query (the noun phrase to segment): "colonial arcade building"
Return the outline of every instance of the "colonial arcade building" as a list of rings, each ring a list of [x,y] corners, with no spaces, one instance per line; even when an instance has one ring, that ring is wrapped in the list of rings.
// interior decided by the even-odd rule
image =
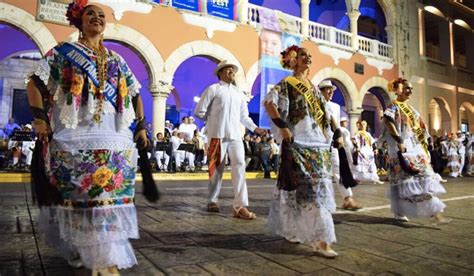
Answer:
[[[276,18],[281,30],[298,38],[314,57],[309,76],[315,85],[330,78],[337,88],[334,100],[342,106],[342,111],[349,119],[352,132],[359,118],[367,120],[373,134],[378,135],[381,113],[394,97],[386,90],[389,80],[401,76],[413,82],[415,90],[411,103],[422,112],[432,134],[440,135],[459,130],[474,132],[474,8],[469,1],[385,0],[308,0],[292,1],[270,0],[234,0],[218,1],[196,0],[94,0],[103,4],[108,23],[104,38],[107,46],[123,56],[141,83],[147,120],[152,123],[154,133],[163,132],[165,119],[178,124],[182,117],[191,115],[196,103],[205,87],[218,80],[212,73],[218,61],[226,60],[237,65],[239,69],[236,78],[237,85],[248,95],[251,115],[257,122],[260,115],[261,81],[259,61],[261,56],[260,37],[268,14]],[[3,0],[0,4],[0,128],[12,117],[20,123],[28,123],[31,118],[27,112],[26,93],[24,79],[36,61],[59,42],[76,40],[79,34],[75,29],[61,23],[61,9],[69,0]],[[227,8],[228,14],[217,13],[215,5]]]

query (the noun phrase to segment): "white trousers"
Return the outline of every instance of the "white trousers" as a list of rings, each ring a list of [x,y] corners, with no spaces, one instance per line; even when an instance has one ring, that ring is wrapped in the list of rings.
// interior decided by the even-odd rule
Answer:
[[[338,151],[334,148],[332,148],[331,153],[332,166],[333,178],[333,182],[335,182],[339,192],[343,199],[347,198],[348,197],[352,197],[353,195],[351,188],[348,188],[344,187],[341,181],[339,163]]]
[[[243,144],[241,140],[232,140],[222,139],[221,144],[221,154],[220,159],[221,161],[214,174],[209,182],[209,193],[208,202],[217,203],[222,184],[222,180],[225,164],[224,156],[227,153],[231,163],[231,176],[234,193],[233,207],[243,207],[248,206],[248,196],[247,185],[245,177],[245,154]]]
[[[195,159],[195,155],[192,153],[179,150],[174,153],[174,154],[176,165],[177,170],[181,165],[181,163],[185,161],[185,159],[188,159],[189,168],[192,170],[194,170],[195,166],[195,162],[194,164]]]
[[[158,167],[160,168],[164,168],[164,170],[167,170],[169,162],[170,157],[166,153],[165,151],[156,151],[155,153],[155,157],[157,161]]]

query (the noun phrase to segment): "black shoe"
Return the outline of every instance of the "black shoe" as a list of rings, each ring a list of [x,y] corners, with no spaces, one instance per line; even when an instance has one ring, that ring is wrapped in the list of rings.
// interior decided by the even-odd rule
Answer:
[[[271,179],[271,175],[270,172],[265,172],[264,174],[264,178],[267,179]]]

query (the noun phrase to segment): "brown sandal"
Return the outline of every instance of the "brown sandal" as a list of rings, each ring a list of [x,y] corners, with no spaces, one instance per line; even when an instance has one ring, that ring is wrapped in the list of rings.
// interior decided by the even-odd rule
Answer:
[[[359,205],[351,198],[349,199],[344,201],[344,202],[342,206],[343,209],[352,211],[356,211],[363,208],[363,207]]]
[[[250,212],[247,208],[243,207],[233,207],[232,209],[233,215],[235,218],[239,218],[247,220],[252,220],[256,218],[257,218],[256,214],[252,212]]]
[[[216,203],[210,202],[212,203],[208,203],[207,206],[207,211],[209,212],[213,212],[218,213],[220,212],[219,205],[218,207],[217,203]]]

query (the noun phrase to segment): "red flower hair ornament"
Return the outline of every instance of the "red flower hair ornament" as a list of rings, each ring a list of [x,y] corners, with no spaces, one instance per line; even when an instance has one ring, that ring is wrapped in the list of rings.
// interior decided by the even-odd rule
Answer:
[[[400,77],[396,79],[395,79],[388,83],[388,87],[387,88],[389,92],[393,92],[397,90],[398,85],[401,84],[405,83],[407,80]]]
[[[300,47],[296,45],[292,45],[292,46],[287,47],[284,51],[280,53],[281,57],[280,62],[281,66],[285,69],[293,70],[293,69],[296,65],[296,59],[298,52],[301,48]]]
[[[83,14],[83,12],[85,8],[88,4],[88,0],[74,0],[74,1],[70,3],[67,9],[66,16],[66,17],[69,22],[69,24],[74,26],[79,29],[81,29],[82,25],[82,20],[81,18]]]

